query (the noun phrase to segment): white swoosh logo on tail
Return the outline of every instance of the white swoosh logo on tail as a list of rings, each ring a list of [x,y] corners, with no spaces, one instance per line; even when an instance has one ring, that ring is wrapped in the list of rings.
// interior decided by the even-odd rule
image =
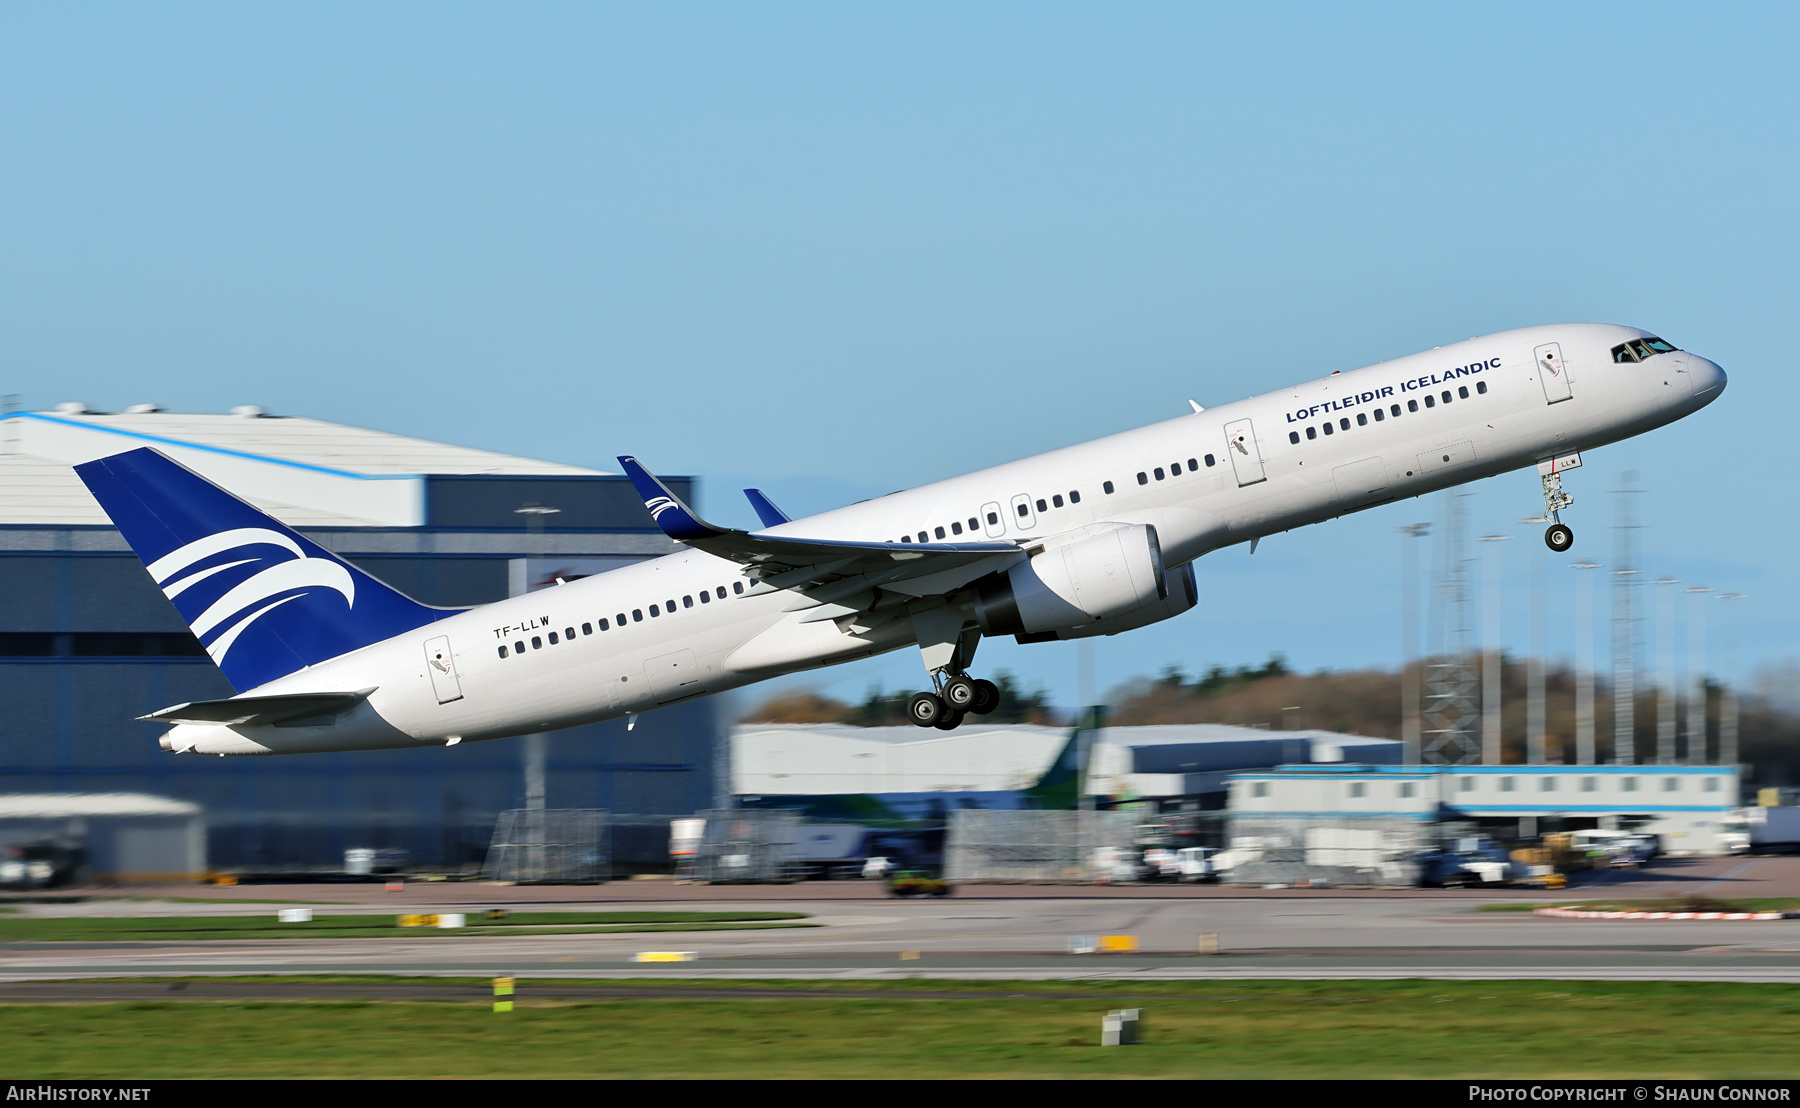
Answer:
[[[224,570],[258,561],[254,558],[224,563],[189,574],[190,567],[205,559],[246,546],[271,545],[289,550],[295,557],[267,567],[234,586],[189,623],[195,636],[202,638],[258,604],[264,605],[235,623],[205,648],[215,661],[220,663],[243,631],[264,614],[300,596],[289,596],[266,605],[262,603],[281,593],[315,586],[336,590],[353,607],[355,587],[353,577],[339,562],[309,557],[291,537],[267,528],[239,528],[210,535],[189,543],[148,565],[147,569],[171,601],[192,586]]]

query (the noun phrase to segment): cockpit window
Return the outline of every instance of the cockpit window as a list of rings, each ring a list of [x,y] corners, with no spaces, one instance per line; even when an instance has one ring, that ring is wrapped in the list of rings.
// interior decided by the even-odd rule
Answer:
[[[1647,337],[1612,347],[1612,352],[1614,363],[1632,363],[1642,361],[1661,353],[1673,352],[1679,349],[1657,337]]]

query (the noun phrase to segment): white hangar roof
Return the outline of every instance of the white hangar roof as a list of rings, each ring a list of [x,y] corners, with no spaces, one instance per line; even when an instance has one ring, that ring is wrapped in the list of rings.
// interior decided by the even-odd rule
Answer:
[[[201,414],[138,410],[121,413],[91,413],[83,405],[69,404],[47,413],[13,413],[0,420],[0,525],[55,526],[107,525],[109,521],[73,471],[73,465],[140,447],[154,447],[290,525],[305,527],[357,526],[410,527],[423,525],[425,512],[424,478],[431,475],[596,476],[603,472],[304,418],[268,416],[254,406],[235,409],[232,414]]]

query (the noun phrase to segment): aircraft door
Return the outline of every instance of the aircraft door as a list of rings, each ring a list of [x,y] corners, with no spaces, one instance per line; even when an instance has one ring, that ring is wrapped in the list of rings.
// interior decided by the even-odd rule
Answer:
[[[1238,485],[1245,486],[1266,480],[1263,463],[1251,420],[1241,419],[1226,425],[1227,453],[1231,458]]]
[[[1015,529],[1022,532],[1033,530],[1036,525],[1035,514],[1033,510],[1030,495],[1021,494],[1013,497],[1011,501],[1011,519]]]
[[[1534,359],[1547,403],[1551,404],[1570,399],[1572,395],[1569,375],[1558,343],[1548,343],[1534,348]]]
[[[454,702],[463,696],[448,636],[438,636],[425,643],[425,651],[428,670],[434,691],[440,704]]]
[[[668,703],[706,692],[705,685],[694,652],[690,649],[683,649],[646,661],[645,666],[646,675],[650,682],[652,694],[658,704]]]
[[[982,505],[981,510],[982,523],[987,536],[995,538],[1004,538],[1006,523],[1001,505],[995,501]]]

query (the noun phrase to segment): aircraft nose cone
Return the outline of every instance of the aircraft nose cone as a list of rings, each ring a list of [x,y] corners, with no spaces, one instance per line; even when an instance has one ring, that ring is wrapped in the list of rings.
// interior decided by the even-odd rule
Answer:
[[[1727,376],[1718,364],[1710,360],[1693,354],[1690,358],[1689,370],[1693,383],[1693,392],[1696,397],[1702,397],[1709,402],[1719,396],[1727,382]]]

